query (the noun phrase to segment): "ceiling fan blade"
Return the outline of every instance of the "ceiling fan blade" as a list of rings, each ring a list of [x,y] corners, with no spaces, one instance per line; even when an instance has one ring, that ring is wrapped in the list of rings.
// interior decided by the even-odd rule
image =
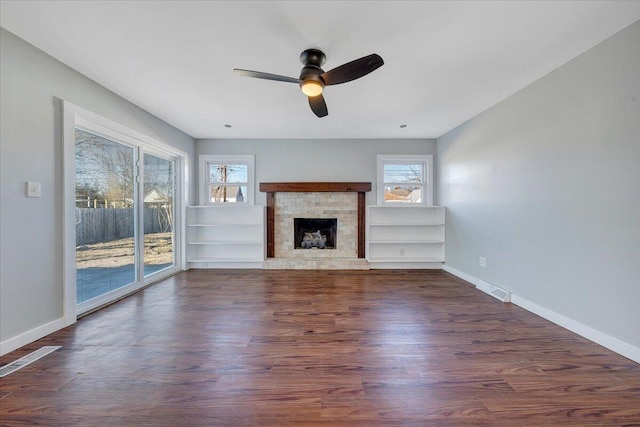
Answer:
[[[315,114],[318,118],[324,117],[328,115],[328,111],[327,106],[322,94],[312,97],[308,97],[310,107]]]
[[[351,81],[367,75],[384,64],[383,58],[376,54],[372,54],[355,60],[337,67],[320,75],[326,85],[335,85]]]
[[[234,69],[234,73],[235,72],[240,75],[250,77],[263,79],[277,81],[295,83],[299,84],[301,79],[284,76],[267,73],[249,70],[239,69]]]

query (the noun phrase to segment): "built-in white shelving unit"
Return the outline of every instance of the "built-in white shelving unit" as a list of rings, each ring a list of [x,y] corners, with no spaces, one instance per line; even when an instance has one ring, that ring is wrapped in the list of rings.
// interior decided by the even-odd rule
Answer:
[[[225,206],[195,206],[187,207],[186,217],[187,223],[187,262],[189,268],[262,268],[265,256],[265,206],[244,205],[232,206]]]
[[[437,206],[369,206],[367,213],[367,258],[371,268],[377,269],[392,268],[441,268],[445,260],[445,208]]]

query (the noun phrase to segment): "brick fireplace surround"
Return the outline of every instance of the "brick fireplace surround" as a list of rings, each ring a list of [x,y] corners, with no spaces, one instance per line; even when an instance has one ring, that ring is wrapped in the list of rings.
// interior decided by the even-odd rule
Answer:
[[[260,183],[260,191],[267,193],[267,258],[264,264],[264,269],[369,269],[368,264],[365,258],[365,193],[371,190],[371,183],[335,182],[300,182],[296,183]],[[335,250],[294,249],[293,232],[293,221],[295,217],[316,218],[325,218],[332,217],[338,219],[337,246]]]

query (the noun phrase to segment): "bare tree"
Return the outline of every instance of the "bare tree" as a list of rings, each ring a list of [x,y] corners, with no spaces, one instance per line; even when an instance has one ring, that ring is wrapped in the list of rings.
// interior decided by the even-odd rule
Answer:
[[[159,222],[163,231],[173,231],[174,169],[174,162],[150,155],[145,155],[144,162],[144,193],[146,197],[155,191],[157,195],[157,200],[153,202],[157,210],[159,217]]]
[[[407,201],[409,197],[412,197],[413,192],[421,194],[421,190],[423,179],[423,166],[419,164],[393,164],[391,165],[385,165],[385,180],[390,183],[394,183],[385,188],[385,200]],[[389,175],[387,178],[387,172]]]
[[[226,183],[228,175],[228,165],[217,165],[210,170],[211,176],[211,182],[222,183]],[[226,186],[222,185],[223,186],[215,186],[210,189],[210,196],[216,203],[223,202],[227,202],[227,190]]]
[[[134,191],[134,172],[133,149],[93,134],[77,129],[75,133],[76,181],[76,188],[81,188],[89,186],[102,195],[112,203],[117,202],[118,207],[132,207]]]

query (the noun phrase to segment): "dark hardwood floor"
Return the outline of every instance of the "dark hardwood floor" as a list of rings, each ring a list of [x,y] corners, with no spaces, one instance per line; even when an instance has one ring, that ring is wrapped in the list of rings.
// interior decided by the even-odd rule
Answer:
[[[44,345],[62,345],[61,349],[0,380],[0,425],[103,426],[315,425],[374,425],[491,426],[640,425],[640,365],[510,304],[503,304],[476,290],[471,285],[443,271],[324,271],[196,270],[178,274],[120,302],[81,319],[74,325],[0,358],[2,366]]]

